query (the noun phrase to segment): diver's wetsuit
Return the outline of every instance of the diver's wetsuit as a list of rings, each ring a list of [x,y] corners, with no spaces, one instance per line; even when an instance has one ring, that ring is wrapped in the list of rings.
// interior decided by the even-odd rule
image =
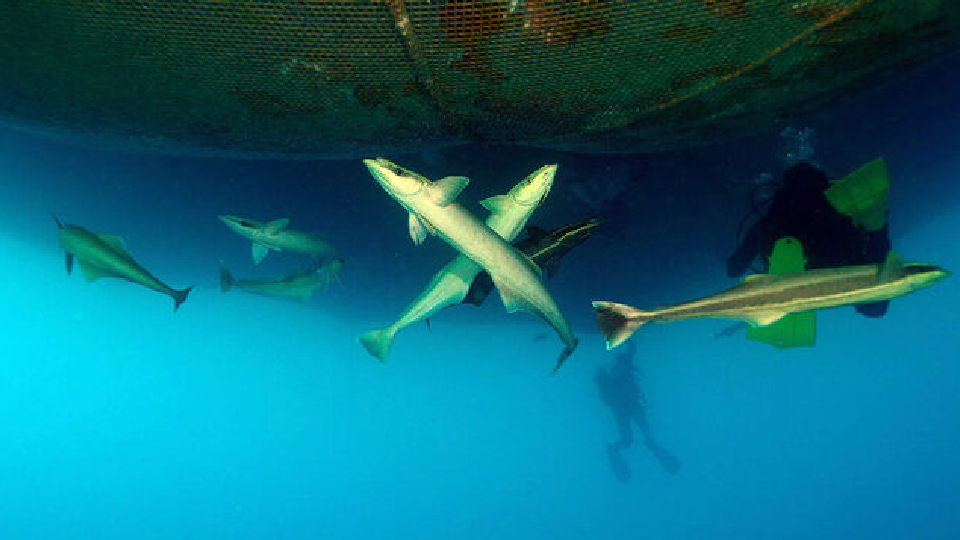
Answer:
[[[727,260],[727,272],[730,277],[744,275],[757,255],[761,257],[766,268],[775,243],[780,237],[789,236],[797,238],[802,245],[809,269],[880,263],[884,261],[891,248],[887,225],[876,231],[868,231],[855,225],[850,217],[837,212],[823,193],[831,185],[826,173],[803,161],[784,172],[782,185],[775,194],[766,214],[752,226],[737,249]],[[887,309],[888,301],[855,305],[855,310],[868,317],[882,317]]]
[[[674,474],[679,470],[679,462],[653,438],[645,412],[646,403],[636,379],[636,368],[633,361],[635,345],[629,342],[624,353],[617,356],[613,365],[608,369],[598,367],[595,377],[597,388],[603,403],[611,409],[620,434],[620,440],[608,445],[607,451],[616,475],[622,481],[629,479],[630,473],[619,452],[631,446],[634,439],[632,424],[635,423],[643,435],[646,447],[669,473]]]

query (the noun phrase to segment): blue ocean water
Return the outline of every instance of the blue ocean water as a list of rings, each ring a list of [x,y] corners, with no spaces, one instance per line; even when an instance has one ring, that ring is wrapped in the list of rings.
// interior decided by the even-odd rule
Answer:
[[[549,286],[582,342],[557,375],[548,375],[562,346],[547,326],[528,314],[506,315],[494,294],[482,309],[459,305],[399,334],[387,365],[378,364],[356,341],[363,331],[390,323],[454,252],[435,238],[416,248],[408,239],[406,217],[356,160],[283,162],[204,159],[110,151],[91,144],[41,138],[11,130],[0,131],[0,329],[0,538],[21,539],[533,539],[810,539],[960,539],[960,350],[956,334],[960,285],[956,278],[893,302],[887,316],[872,321],[847,308],[821,312],[816,348],[780,351],[738,336],[715,338],[726,322],[704,320],[652,326],[635,334],[638,379],[652,436],[680,463],[671,475],[638,440],[621,454],[631,479],[619,481],[605,449],[619,434],[594,377],[623,351],[606,352],[588,301],[603,298],[649,307],[702,295],[732,285],[723,268],[756,178],[783,170],[784,127],[811,128],[814,159],[837,177],[882,154],[893,175],[890,224],[894,249],[908,258],[960,269],[960,160],[956,153],[960,119],[955,54],[830,108],[713,146],[640,156],[589,156],[515,148],[457,148],[389,158],[431,177],[460,173],[473,179],[460,201],[479,212],[478,200],[502,192],[544,162],[560,163],[555,187],[531,222],[547,228],[597,216],[605,221],[601,231],[567,256]],[[287,216],[294,228],[316,232],[338,247],[345,260],[342,282],[303,305],[218,289],[218,260],[243,277],[282,273],[307,262],[292,253],[272,253],[260,267],[251,261],[250,245],[216,220],[220,213],[269,220]],[[68,223],[121,236],[137,260],[174,288],[197,286],[176,314],[169,298],[125,282],[67,276],[49,210]]]

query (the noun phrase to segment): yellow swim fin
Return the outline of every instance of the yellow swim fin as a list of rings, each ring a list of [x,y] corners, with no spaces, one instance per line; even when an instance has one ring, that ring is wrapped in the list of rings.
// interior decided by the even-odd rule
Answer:
[[[781,349],[810,346],[815,345],[816,335],[816,315],[814,311],[790,314],[767,326],[747,328],[747,338],[756,341],[764,342]],[[783,237],[777,241],[769,260],[769,274],[784,274],[804,272],[806,263],[801,244],[795,237]]]
[[[863,165],[844,178],[834,180],[831,186],[824,191],[826,198],[839,213],[849,216],[857,226],[870,231],[880,230],[885,224],[888,208],[888,198],[890,187],[889,173],[883,158],[878,158]]]

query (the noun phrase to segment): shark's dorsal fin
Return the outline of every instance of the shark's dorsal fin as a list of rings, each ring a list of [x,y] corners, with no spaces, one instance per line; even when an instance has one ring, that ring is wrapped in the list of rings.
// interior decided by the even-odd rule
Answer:
[[[270,235],[276,234],[287,228],[290,222],[289,218],[282,218],[270,222],[263,227],[263,233]]]
[[[101,278],[110,277],[115,277],[115,275],[104,269],[82,259],[78,259],[78,263],[83,275],[88,282],[91,282]]]
[[[269,252],[269,248],[262,244],[254,242],[252,245],[252,254],[255,264],[260,264]]]
[[[879,277],[879,283],[887,283],[900,278],[904,275],[904,260],[900,255],[892,251],[888,253],[888,254],[884,262],[880,268]]]
[[[459,195],[468,184],[470,179],[462,176],[447,176],[433,183],[429,186],[430,196],[435,203],[440,206],[445,206],[456,200]]]
[[[127,254],[127,252],[122,239],[119,236],[103,233],[97,235],[99,239],[112,248],[117,251]]]
[[[496,195],[483,200],[479,203],[492,214],[500,214],[509,208],[512,198],[507,195]]]
[[[408,223],[409,231],[411,238],[416,245],[421,245],[430,233],[436,235],[436,229],[425,220],[411,212],[409,214]]]

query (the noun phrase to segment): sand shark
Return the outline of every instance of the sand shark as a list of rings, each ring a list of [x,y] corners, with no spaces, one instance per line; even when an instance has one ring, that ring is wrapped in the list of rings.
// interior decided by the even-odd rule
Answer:
[[[422,243],[428,234],[434,234],[463,254],[490,274],[508,312],[527,311],[537,315],[553,327],[565,345],[554,370],[555,372],[576,348],[578,341],[574,336],[566,319],[547,289],[535,264],[508,243],[501,237],[454,201],[469,181],[463,177],[449,177],[433,182],[414,172],[404,169],[385,159],[364,159],[365,164],[380,186],[409,212],[408,224],[411,236],[415,243]],[[492,212],[498,212],[505,199],[487,200],[486,207]]]
[[[526,227],[527,238],[513,244],[519,251],[531,259],[546,275],[548,279],[553,277],[557,270],[560,260],[571,250],[582,243],[592,235],[601,222],[595,219],[571,224],[548,231],[534,226]],[[481,306],[493,288],[493,282],[488,273],[482,271],[474,280],[463,302],[477,306]]]
[[[338,280],[339,272],[343,264],[343,259],[337,258],[315,268],[297,270],[279,278],[253,279],[235,279],[221,260],[220,269],[220,288],[224,293],[234,287],[253,294],[305,302],[319,290],[325,290],[331,281]]]
[[[222,215],[218,218],[236,233],[252,241],[252,253],[254,262],[258,264],[266,257],[270,250],[280,251],[284,250],[298,252],[309,255],[319,264],[338,258],[336,248],[317,236],[310,233],[289,229],[290,220],[286,218],[274,220],[268,223],[264,223],[249,219],[226,215]]]
[[[922,263],[906,263],[896,254],[890,253],[884,263],[809,270],[791,274],[758,274],[747,277],[741,284],[707,297],[650,311],[644,311],[626,305],[603,301],[594,301],[598,325],[605,338],[608,349],[614,348],[630,337],[639,327],[649,322],[664,322],[700,318],[725,318],[745,322],[753,326],[767,326],[790,314],[834,307],[892,299],[934,285],[951,274],[937,265]]]
[[[90,282],[102,278],[118,278],[135,283],[170,296],[174,301],[175,312],[185,300],[193,287],[177,290],[170,288],[137,263],[125,248],[121,239],[114,235],[93,233],[77,225],[64,225],[54,214],[53,218],[59,229],[58,239],[60,247],[64,248],[67,275],[72,272],[74,259],[76,259],[85,278]]]
[[[382,362],[386,360],[396,333],[404,328],[429,317],[443,308],[462,302],[467,295],[473,281],[482,268],[468,257],[461,253],[434,275],[429,283],[421,293],[390,326],[365,332],[359,339],[367,351]],[[513,240],[523,228],[533,212],[545,198],[551,189],[557,165],[546,165],[526,177],[506,194],[485,200],[481,204],[492,210],[485,224],[507,242]]]

